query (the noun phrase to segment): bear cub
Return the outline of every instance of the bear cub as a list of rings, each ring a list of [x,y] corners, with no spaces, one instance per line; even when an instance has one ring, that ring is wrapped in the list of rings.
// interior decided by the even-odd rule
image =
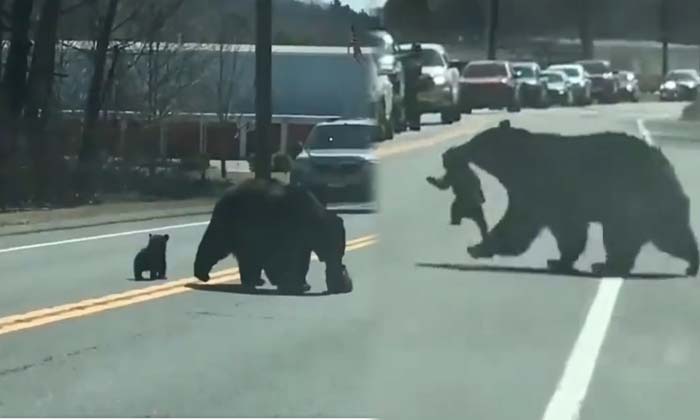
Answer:
[[[134,267],[134,278],[138,281],[143,280],[142,272],[149,271],[149,280],[166,279],[166,246],[169,239],[169,234],[163,235],[149,234],[149,240],[147,246],[139,251],[134,260],[133,269]]]

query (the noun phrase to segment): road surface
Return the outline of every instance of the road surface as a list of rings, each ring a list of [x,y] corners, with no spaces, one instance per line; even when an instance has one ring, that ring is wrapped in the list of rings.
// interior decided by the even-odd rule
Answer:
[[[697,163],[700,159],[700,136],[695,125],[672,121],[681,112],[678,104],[641,103],[569,109],[526,110],[519,114],[477,113],[450,127],[431,126],[419,134],[407,134],[381,146],[380,214],[344,214],[350,243],[347,263],[356,283],[350,295],[324,296],[323,267],[314,261],[308,280],[313,288],[308,297],[243,294],[238,287],[234,260],[219,263],[218,285],[190,286],[195,251],[207,218],[195,217],[0,238],[0,261],[3,271],[0,299],[0,416],[137,417],[366,417],[390,419],[578,419],[622,419],[695,418],[696,392],[700,383],[700,343],[698,329],[700,289],[696,279],[650,276],[645,279],[605,279],[552,275],[542,270],[546,259],[559,255],[551,235],[544,232],[525,255],[476,262],[467,256],[466,247],[479,239],[476,227],[466,222],[458,228],[447,224],[451,195],[432,189],[423,178],[441,173],[441,154],[447,147],[467,140],[474,132],[509,117],[515,127],[571,134],[615,129],[645,136],[664,148],[693,203],[700,202]],[[131,258],[146,241],[148,232],[169,232],[169,280],[155,282],[131,282]],[[686,265],[648,246],[640,255],[636,270],[643,273],[682,273]],[[504,190],[493,178],[480,171],[485,190],[487,219],[492,227],[508,205]],[[579,267],[584,270],[603,258],[600,227],[593,225]],[[691,219],[696,232],[700,232],[700,215],[696,210]]]

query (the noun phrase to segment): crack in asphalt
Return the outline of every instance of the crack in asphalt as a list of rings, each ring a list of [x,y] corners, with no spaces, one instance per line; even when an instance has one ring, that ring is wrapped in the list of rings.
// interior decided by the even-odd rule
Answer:
[[[33,368],[47,364],[55,360],[54,356],[46,356],[41,360],[37,362],[25,364],[20,366],[0,370],[0,377],[23,372]],[[67,358],[76,356],[81,354],[87,351],[93,351],[98,349],[98,346],[92,346],[68,352],[64,356]]]
[[[273,316],[254,316],[250,315],[244,316],[232,314],[223,313],[207,311],[198,311],[194,312],[186,312],[190,315],[199,316],[214,317],[231,318],[254,319],[273,320],[276,318]]]

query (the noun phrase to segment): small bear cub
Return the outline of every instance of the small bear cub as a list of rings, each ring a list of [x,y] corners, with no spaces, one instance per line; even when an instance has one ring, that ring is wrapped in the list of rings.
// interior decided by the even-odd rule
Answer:
[[[169,234],[163,235],[149,234],[149,240],[147,246],[139,251],[134,260],[133,269],[134,267],[134,278],[138,281],[143,280],[142,275],[144,271],[150,271],[149,280],[166,279],[166,246],[169,239]]]

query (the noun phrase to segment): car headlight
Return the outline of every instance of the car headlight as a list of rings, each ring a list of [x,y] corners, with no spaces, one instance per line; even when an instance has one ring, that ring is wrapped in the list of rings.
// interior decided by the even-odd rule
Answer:
[[[677,88],[678,87],[676,82],[672,81],[668,81],[664,83],[663,82],[662,88],[670,90],[673,90]]]
[[[383,70],[387,71],[389,70],[393,70],[395,64],[395,60],[394,56],[390,55],[385,55],[387,56],[383,56],[378,60],[379,62],[380,69]]]
[[[611,72],[606,72],[608,73],[604,73],[603,76],[604,79],[610,79],[614,78],[614,74]]]
[[[446,83],[447,81],[446,77],[442,75],[438,75],[433,77],[433,80],[436,85],[442,85]]]

